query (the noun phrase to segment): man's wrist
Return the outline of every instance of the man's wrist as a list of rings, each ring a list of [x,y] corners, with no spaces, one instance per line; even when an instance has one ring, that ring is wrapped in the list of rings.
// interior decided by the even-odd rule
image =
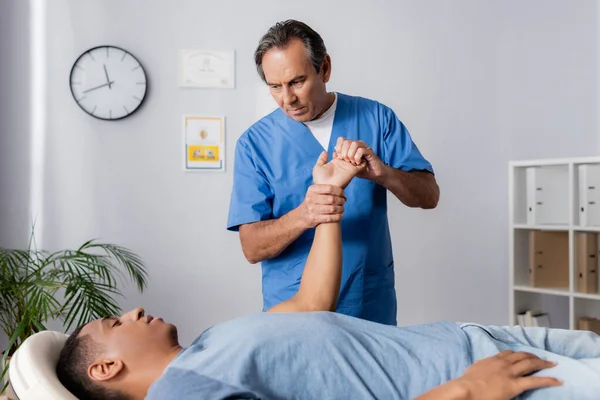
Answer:
[[[306,204],[302,203],[300,205],[286,214],[289,220],[290,225],[295,229],[301,230],[303,232],[311,227],[309,223],[305,217],[306,213],[304,209]]]
[[[378,176],[374,176],[373,179],[374,182],[382,186],[387,188],[388,184],[390,180],[393,176],[393,168],[387,165],[382,163],[382,168],[381,172]]]

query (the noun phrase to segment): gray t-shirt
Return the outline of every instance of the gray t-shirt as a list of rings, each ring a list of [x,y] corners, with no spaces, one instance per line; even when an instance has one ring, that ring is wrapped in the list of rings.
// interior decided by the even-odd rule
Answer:
[[[172,361],[161,378],[152,385],[146,400],[229,399],[300,399],[304,400],[319,399],[411,399],[451,379],[458,378],[471,363],[468,338],[457,323],[445,322],[406,327],[384,325],[336,313],[317,312],[313,313],[260,313],[247,316],[214,326],[206,331]]]

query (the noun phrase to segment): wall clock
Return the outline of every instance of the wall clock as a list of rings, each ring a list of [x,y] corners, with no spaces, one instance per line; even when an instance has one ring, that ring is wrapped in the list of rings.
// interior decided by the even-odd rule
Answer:
[[[146,74],[142,65],[132,54],[125,50],[114,46],[99,46],[90,49],[80,55],[73,65],[70,75],[70,86],[72,95],[80,108],[93,117],[104,120],[119,120],[131,115],[141,106],[146,96],[147,88]]]

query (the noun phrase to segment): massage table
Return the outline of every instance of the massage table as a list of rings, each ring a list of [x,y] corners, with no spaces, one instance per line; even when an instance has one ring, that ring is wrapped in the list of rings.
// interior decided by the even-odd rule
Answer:
[[[9,366],[8,376],[12,389],[18,400],[78,400],[59,381],[55,371],[56,365],[61,351],[69,335],[53,331],[42,331],[31,336],[24,341],[11,358]]]

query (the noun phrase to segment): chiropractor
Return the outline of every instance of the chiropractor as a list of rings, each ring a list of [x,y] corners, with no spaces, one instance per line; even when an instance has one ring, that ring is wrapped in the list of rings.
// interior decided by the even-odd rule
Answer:
[[[263,310],[290,298],[298,291],[302,273],[314,234],[314,227],[321,223],[342,221],[344,266],[337,312],[385,324],[395,325],[397,312],[394,265],[387,213],[387,190],[406,206],[432,209],[438,204],[439,191],[431,164],[422,156],[406,128],[390,108],[373,100],[327,91],[326,86],[332,71],[331,59],[319,34],[302,22],[291,20],[275,24],[262,38],[254,54],[258,74],[268,86],[279,108],[254,124],[238,139],[235,150],[234,177],[227,229],[239,232],[243,252],[250,263],[262,263]],[[330,185],[313,184],[311,173],[314,161],[324,149],[331,156],[336,149],[344,159],[365,159],[368,168],[343,191]]]

